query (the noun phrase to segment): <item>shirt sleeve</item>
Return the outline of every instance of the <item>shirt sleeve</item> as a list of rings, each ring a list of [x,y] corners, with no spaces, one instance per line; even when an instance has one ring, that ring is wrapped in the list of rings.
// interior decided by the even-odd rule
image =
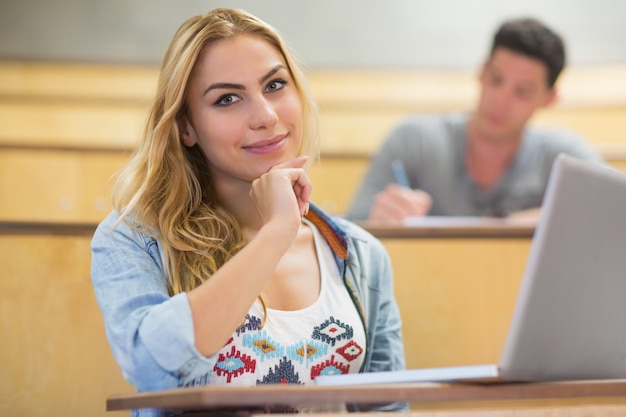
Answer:
[[[371,346],[372,350],[367,372],[376,372],[402,370],[406,369],[403,338],[402,333],[402,323],[399,309],[394,295],[393,274],[390,258],[380,241],[374,241],[371,245],[376,251],[380,261],[378,265],[378,276],[380,280],[373,279],[379,282],[368,289],[378,294],[370,296],[370,304],[368,314],[373,320],[370,330],[373,336],[373,340]],[[369,407],[361,407],[359,411],[408,411],[408,405],[402,402],[387,404],[381,404]]]
[[[111,216],[98,226],[91,243],[92,253],[91,275],[97,300],[103,314],[106,333],[113,354],[121,368],[125,378],[140,391],[173,388],[181,385],[194,374],[212,369],[212,360],[204,357],[195,349],[192,316],[186,293],[170,296],[167,289],[167,281],[156,241],[121,223],[113,229],[114,222]]]
[[[546,147],[543,151],[551,155],[551,164],[558,154],[563,153],[582,160],[597,162],[604,162],[604,158],[595,146],[591,144],[588,140],[574,132],[564,129],[546,129],[542,141]]]

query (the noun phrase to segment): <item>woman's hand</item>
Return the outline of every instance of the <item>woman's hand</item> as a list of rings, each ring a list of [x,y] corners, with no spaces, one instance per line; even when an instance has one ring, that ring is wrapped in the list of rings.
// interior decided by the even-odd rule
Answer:
[[[309,156],[301,156],[292,160],[281,163],[274,166],[260,177],[252,182],[250,195],[264,224],[276,221],[284,227],[292,227],[295,232],[300,224],[302,218],[308,211],[312,185],[303,167]]]
[[[258,212],[263,224],[242,249],[217,270],[210,279],[187,293],[192,313],[194,324],[195,346],[205,357],[215,354],[242,321],[254,301],[274,275],[281,260],[294,242],[301,225],[301,218],[308,209],[312,186],[303,168],[308,159],[304,156],[276,165],[251,183],[250,197]]]

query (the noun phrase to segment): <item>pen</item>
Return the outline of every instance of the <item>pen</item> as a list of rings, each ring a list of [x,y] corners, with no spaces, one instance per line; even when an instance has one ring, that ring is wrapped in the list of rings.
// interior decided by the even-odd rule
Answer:
[[[392,168],[396,183],[402,186],[407,188],[411,188],[403,163],[398,159],[392,160]]]

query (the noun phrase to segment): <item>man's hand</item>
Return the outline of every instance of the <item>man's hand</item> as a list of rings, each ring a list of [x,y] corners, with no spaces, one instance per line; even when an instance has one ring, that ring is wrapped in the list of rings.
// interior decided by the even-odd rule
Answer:
[[[400,186],[394,183],[389,185],[375,196],[374,202],[369,214],[368,220],[373,221],[396,222],[401,223],[406,217],[413,216],[423,216],[427,215],[432,205],[432,199],[429,194],[421,190],[415,190]]]

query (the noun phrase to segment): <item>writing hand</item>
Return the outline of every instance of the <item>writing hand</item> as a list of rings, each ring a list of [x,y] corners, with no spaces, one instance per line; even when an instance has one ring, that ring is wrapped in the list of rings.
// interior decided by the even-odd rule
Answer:
[[[406,217],[413,216],[422,216],[427,215],[432,205],[432,197],[427,193],[421,190],[414,190],[391,183],[384,190],[376,194],[372,207],[369,214],[368,220],[373,221],[396,222],[401,223]]]

